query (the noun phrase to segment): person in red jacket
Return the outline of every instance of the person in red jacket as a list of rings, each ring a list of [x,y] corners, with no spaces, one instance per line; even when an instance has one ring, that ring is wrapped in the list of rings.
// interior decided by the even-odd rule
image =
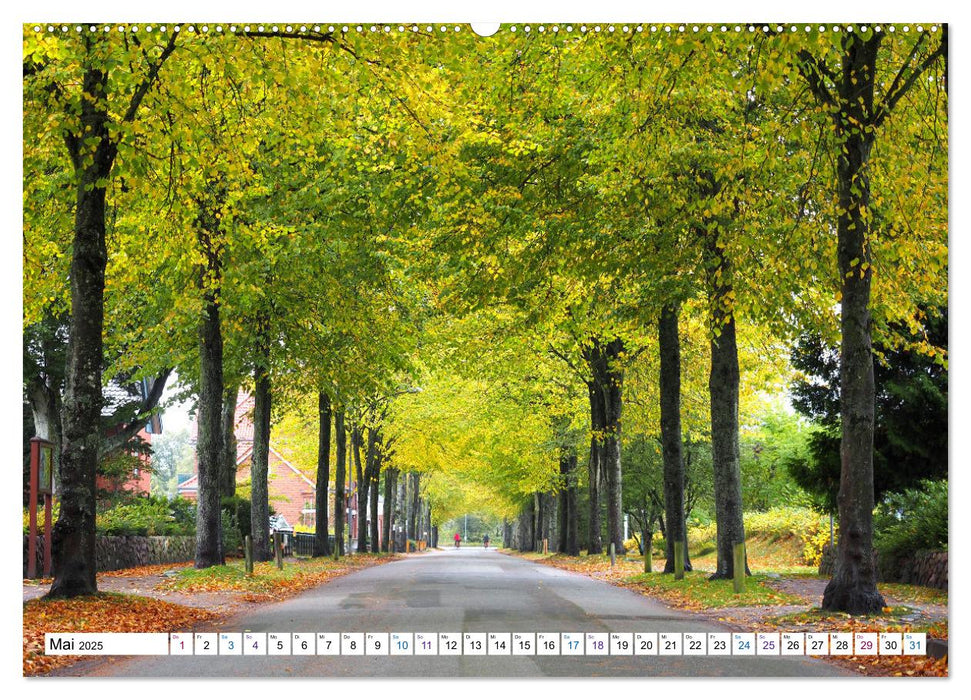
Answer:
[[[454,536],[454,540],[455,546],[457,548],[460,548],[461,536],[457,531]]]

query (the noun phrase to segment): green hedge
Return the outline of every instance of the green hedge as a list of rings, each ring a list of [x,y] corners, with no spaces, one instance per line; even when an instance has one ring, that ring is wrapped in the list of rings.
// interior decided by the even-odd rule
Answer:
[[[97,529],[99,534],[108,535],[173,536],[195,534],[195,505],[183,499],[168,500],[164,498],[147,496],[139,498],[131,502],[115,506],[97,515]]]

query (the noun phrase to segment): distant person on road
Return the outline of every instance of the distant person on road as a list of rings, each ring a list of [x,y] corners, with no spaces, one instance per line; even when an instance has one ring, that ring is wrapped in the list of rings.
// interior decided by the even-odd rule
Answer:
[[[488,548],[490,539],[488,534],[483,535],[483,542],[484,548]]]
[[[457,531],[454,536],[454,540],[455,546],[457,548],[460,548],[461,536]]]

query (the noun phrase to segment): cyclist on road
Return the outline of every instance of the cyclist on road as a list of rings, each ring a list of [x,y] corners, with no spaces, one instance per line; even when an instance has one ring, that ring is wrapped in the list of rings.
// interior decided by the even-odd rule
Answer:
[[[490,540],[489,535],[485,534],[483,538],[483,542],[484,548],[488,548]]]
[[[455,548],[460,548],[461,536],[457,531],[454,535],[454,540]]]

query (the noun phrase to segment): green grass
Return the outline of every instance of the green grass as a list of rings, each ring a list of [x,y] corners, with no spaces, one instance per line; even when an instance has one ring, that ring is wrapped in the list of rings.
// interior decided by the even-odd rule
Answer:
[[[948,592],[943,590],[928,587],[895,583],[877,583],[878,590],[884,595],[899,600],[915,603],[926,603],[948,605]]]
[[[254,573],[250,575],[245,574],[245,563],[242,559],[231,560],[225,565],[200,569],[188,568],[180,570],[175,576],[164,584],[166,588],[189,591],[227,591],[266,592],[300,586],[324,578],[329,574],[339,572],[392,556],[385,554],[368,554],[342,558],[338,561],[324,557],[308,559],[285,559],[283,570],[277,569],[275,562],[258,562],[254,564]]]
[[[795,604],[804,603],[800,598],[777,590],[767,585],[768,577],[757,575],[746,577],[744,593],[735,594],[732,580],[721,580],[709,581],[707,572],[699,571],[685,572],[685,578],[680,581],[675,580],[673,574],[645,573],[623,579],[624,583],[643,590],[686,607],[699,608],[716,608]]]

